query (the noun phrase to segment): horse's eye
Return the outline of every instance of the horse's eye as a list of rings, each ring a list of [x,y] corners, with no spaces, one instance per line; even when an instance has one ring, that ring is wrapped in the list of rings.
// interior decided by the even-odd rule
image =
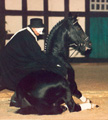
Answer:
[[[80,30],[79,26],[77,29],[78,30]]]

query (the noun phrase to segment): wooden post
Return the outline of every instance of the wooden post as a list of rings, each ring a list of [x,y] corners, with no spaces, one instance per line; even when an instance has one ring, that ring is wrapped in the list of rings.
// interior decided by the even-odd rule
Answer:
[[[67,18],[69,13],[69,0],[64,0],[64,11],[65,9],[64,13],[66,19]]]
[[[22,14],[23,12],[22,19],[22,26],[23,28],[27,26],[27,0],[22,0]]]
[[[48,17],[48,0],[44,0],[44,18],[45,30],[45,34],[43,38],[44,38],[44,50],[46,50],[45,43],[46,45],[46,38],[48,34],[48,24],[49,26],[48,22],[49,24]]]
[[[88,36],[90,35],[90,2],[89,4],[90,1],[89,0],[85,0],[85,8],[86,18],[86,22],[85,20],[86,24],[85,22],[86,28],[86,30],[85,31]]]
[[[68,18],[69,10],[69,0],[64,0],[64,9],[65,11],[64,12],[65,18]],[[67,54],[67,58],[69,59],[69,49],[68,45],[66,50]]]
[[[0,0],[0,51],[5,45],[6,34],[5,27],[5,0]]]

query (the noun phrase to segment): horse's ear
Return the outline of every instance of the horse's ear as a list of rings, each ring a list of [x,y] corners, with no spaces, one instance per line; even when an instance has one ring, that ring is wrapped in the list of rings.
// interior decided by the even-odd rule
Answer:
[[[77,19],[77,15],[76,15],[72,17],[75,19]]]
[[[77,19],[77,15],[73,15],[75,16],[72,16],[72,19]]]
[[[72,17],[72,19],[76,19],[77,18],[77,14],[73,16],[71,12],[69,12],[68,15],[68,17]]]
[[[72,13],[70,11],[68,14],[68,17],[72,17]]]

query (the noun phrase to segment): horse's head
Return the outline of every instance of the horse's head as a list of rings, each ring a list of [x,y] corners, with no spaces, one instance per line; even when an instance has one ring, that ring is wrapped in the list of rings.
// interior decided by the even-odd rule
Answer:
[[[75,17],[70,17],[65,21],[67,32],[68,30],[67,34],[68,32],[68,44],[69,46],[75,48],[73,49],[77,49],[79,52],[84,53],[89,50],[91,50],[91,43],[88,36],[85,34],[78,22],[77,18]]]
[[[46,39],[45,48],[46,49],[46,53],[56,55],[54,56],[58,56],[62,57],[61,56],[66,58],[68,54],[67,49],[69,48],[67,47],[71,47],[76,50],[77,50],[83,54],[88,50],[90,51],[91,49],[91,43],[88,36],[86,35],[79,24],[78,25],[77,17],[69,17],[66,19],[64,19],[60,21],[54,26],[50,32],[50,33]]]

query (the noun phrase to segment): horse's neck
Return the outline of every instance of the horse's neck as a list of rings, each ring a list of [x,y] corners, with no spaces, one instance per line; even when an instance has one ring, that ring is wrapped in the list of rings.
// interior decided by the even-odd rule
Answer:
[[[46,48],[46,53],[51,54],[52,54],[57,57],[57,58],[61,60],[61,61],[65,66],[69,68],[70,66],[68,63],[68,57],[67,59],[68,53],[67,51],[68,47],[68,43],[66,42],[68,42],[67,38],[68,40],[67,36],[67,32],[65,28],[64,30],[62,26],[62,30],[61,27],[56,31],[57,32],[51,35],[52,36],[49,40],[48,38],[47,48],[46,46],[47,50]]]
[[[52,54],[58,57],[61,56],[66,57],[66,45],[65,38],[63,36],[59,35],[59,33],[55,35],[51,41],[52,41],[50,45],[51,46],[50,49],[51,54]]]

